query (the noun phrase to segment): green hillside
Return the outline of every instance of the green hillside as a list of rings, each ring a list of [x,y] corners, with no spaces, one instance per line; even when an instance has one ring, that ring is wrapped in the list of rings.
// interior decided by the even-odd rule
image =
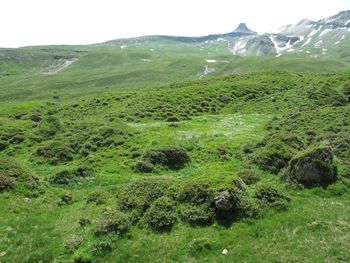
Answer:
[[[139,49],[126,50],[107,47],[56,47],[47,54],[41,48],[7,51],[16,53],[17,59],[26,59],[26,63],[16,63],[9,59],[2,65],[1,89],[0,136],[0,211],[0,262],[325,262],[349,262],[350,208],[349,94],[350,74],[345,71],[346,63],[339,61],[308,60],[300,58],[237,58],[220,51],[211,54],[210,59],[230,59],[229,63],[215,63],[216,71],[200,79],[198,75],[208,57],[187,49],[188,55],[181,56],[168,52],[167,59],[157,60],[165,54]],[[68,67],[54,75],[41,75],[39,71],[59,59],[53,55],[79,59]],[[152,67],[143,66],[140,59],[151,59]]]

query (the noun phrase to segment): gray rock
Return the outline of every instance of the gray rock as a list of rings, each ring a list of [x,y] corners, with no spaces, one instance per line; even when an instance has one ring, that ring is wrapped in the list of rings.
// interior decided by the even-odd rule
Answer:
[[[215,203],[215,207],[220,211],[229,211],[233,209],[233,205],[231,201],[231,196],[229,192],[230,191],[225,190],[225,191],[220,192],[218,196],[214,198]]]
[[[283,174],[285,178],[297,183],[299,183],[307,187],[318,186],[324,186],[332,183],[337,180],[337,168],[333,162],[334,156],[332,148],[329,146],[321,146],[304,152],[298,155],[292,159]]]

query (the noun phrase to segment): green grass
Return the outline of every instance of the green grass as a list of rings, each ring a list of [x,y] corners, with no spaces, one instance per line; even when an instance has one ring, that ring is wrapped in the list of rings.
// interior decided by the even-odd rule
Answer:
[[[346,262],[350,261],[349,246],[350,211],[349,196],[349,156],[347,140],[350,135],[348,119],[350,115],[349,97],[344,91],[350,80],[349,72],[330,73],[347,69],[347,63],[340,61],[307,60],[295,57],[285,58],[231,58],[229,63],[218,63],[216,72],[198,81],[198,75],[209,55],[202,56],[196,48],[170,47],[165,42],[157,47],[149,46],[122,49],[108,46],[70,47],[31,48],[14,51],[20,58],[25,57],[28,63],[16,63],[12,58],[1,66],[1,72],[10,72],[0,77],[0,142],[6,144],[1,153],[17,160],[39,176],[46,193],[30,199],[15,191],[0,192],[0,262],[72,262],[75,253],[85,253],[96,262]],[[263,209],[257,217],[245,216],[238,218],[227,228],[215,221],[213,225],[192,227],[179,218],[171,232],[157,233],[141,224],[133,225],[126,236],[114,237],[111,251],[98,254],[92,253],[99,239],[92,234],[95,225],[107,211],[117,211],[120,190],[141,178],[171,178],[176,189],[188,183],[206,183],[215,191],[233,183],[244,169],[259,174],[259,181],[247,187],[247,201],[256,203],[255,191],[260,185],[272,184],[291,197],[289,208],[282,211],[272,208]],[[334,147],[339,175],[338,182],[326,188],[317,187],[308,189],[282,182],[279,175],[264,169],[259,161],[262,153],[269,157],[276,145],[282,145],[287,154],[293,154],[320,144],[326,140]],[[134,166],[149,150],[179,147],[187,152],[192,160],[181,170],[173,170],[155,163],[155,171],[149,174],[135,171]],[[62,170],[75,170],[83,165],[93,167],[95,174],[92,178],[80,178],[67,185],[50,184],[50,178]],[[79,60],[56,75],[43,76],[33,67],[45,67],[54,61],[52,54],[56,52],[62,56],[77,56]],[[65,243],[75,235],[82,235],[83,241],[77,252],[71,253],[65,248]],[[87,196],[98,189],[105,191],[106,195],[104,204],[87,203]],[[208,50],[210,58],[223,59],[230,55],[218,43],[218,51]],[[200,251],[193,249],[194,239],[209,243]],[[62,205],[61,196],[67,193],[72,193],[73,201]],[[78,225],[81,218],[88,218],[92,223],[84,228]],[[267,65],[284,71],[258,72]],[[33,115],[39,115],[44,119],[37,123],[32,120]],[[250,73],[227,75],[234,71],[254,71]],[[24,138],[23,143],[12,140],[18,136]],[[34,61],[29,58],[25,54],[35,54]],[[229,250],[227,255],[220,254],[224,248]],[[175,54],[184,50],[182,58]],[[162,53],[156,48],[170,51]]]

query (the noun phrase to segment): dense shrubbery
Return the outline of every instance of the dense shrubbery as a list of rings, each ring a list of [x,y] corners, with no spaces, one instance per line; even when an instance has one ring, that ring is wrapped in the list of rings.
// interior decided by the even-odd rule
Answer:
[[[103,190],[99,189],[95,191],[90,193],[89,194],[87,197],[87,203],[91,203],[92,202],[98,205],[104,204],[106,202],[107,196],[107,192]]]
[[[4,156],[0,156],[0,190],[9,190],[14,189],[14,190],[23,194],[27,196],[36,196],[43,192],[43,187],[39,180],[37,176],[22,165],[16,161],[10,158]]]
[[[146,212],[144,216],[145,221],[150,228],[156,231],[161,231],[159,232],[167,231],[171,230],[175,224],[177,220],[176,205],[173,200],[168,197],[163,196],[165,197],[161,197],[153,202],[149,209]]]
[[[64,170],[57,173],[52,177],[50,179],[50,183],[55,184],[68,184],[75,181],[79,179],[88,178],[94,176],[94,170],[87,166],[83,165],[76,168],[78,169],[72,170]]]
[[[156,177],[152,177],[154,178],[150,178],[138,180],[127,185],[119,194],[119,207],[123,210],[129,210],[136,209],[142,212],[146,211],[156,199],[166,195],[168,193],[171,183],[170,179],[166,178]]]
[[[260,175],[257,171],[253,170],[245,169],[240,171],[239,172],[238,174],[241,179],[242,179],[245,184],[250,185],[257,183],[260,179]]]
[[[269,184],[264,184],[266,185],[260,185],[257,189],[255,193],[255,197],[258,201],[258,204],[263,207],[265,206],[272,207],[278,210],[284,210],[289,207],[288,206],[290,201],[289,197],[274,186]]]
[[[206,204],[198,204],[200,205],[192,204],[187,204],[183,206],[182,206],[180,210],[181,218],[183,221],[187,222],[191,225],[195,226],[196,225],[201,226],[213,224],[215,216],[215,211],[213,207]]]
[[[94,232],[96,236],[100,236],[110,234],[122,235],[126,234],[129,230],[130,226],[130,221],[129,217],[125,214],[117,211],[117,212],[110,213],[106,215],[100,220],[96,223],[95,227]]]
[[[171,169],[177,170],[183,168],[186,164],[190,162],[190,158],[186,151],[184,149],[176,148],[161,148],[163,149],[151,150],[147,151],[143,157],[143,159],[148,161],[149,162],[154,165],[160,165],[165,166]]]

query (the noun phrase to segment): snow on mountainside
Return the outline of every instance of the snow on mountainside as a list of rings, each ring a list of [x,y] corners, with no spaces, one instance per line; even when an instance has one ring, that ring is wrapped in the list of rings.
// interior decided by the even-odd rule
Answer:
[[[341,12],[336,15],[317,21],[313,21],[305,19],[293,25],[287,25],[281,28],[275,33],[258,34],[250,29],[245,23],[241,23],[234,31],[224,34],[215,34],[206,36],[198,37],[164,36],[147,36],[138,38],[113,40],[101,44],[104,45],[118,45],[122,48],[126,46],[148,44],[156,42],[169,41],[173,43],[197,45],[201,48],[207,47],[216,43],[222,43],[231,51],[233,55],[242,56],[276,56],[276,57],[293,54],[300,54],[312,57],[325,57],[334,53],[337,48],[342,47],[342,51],[349,45],[350,33],[350,10]],[[343,56],[345,55],[350,58],[350,51],[347,52],[339,51],[339,55]]]

